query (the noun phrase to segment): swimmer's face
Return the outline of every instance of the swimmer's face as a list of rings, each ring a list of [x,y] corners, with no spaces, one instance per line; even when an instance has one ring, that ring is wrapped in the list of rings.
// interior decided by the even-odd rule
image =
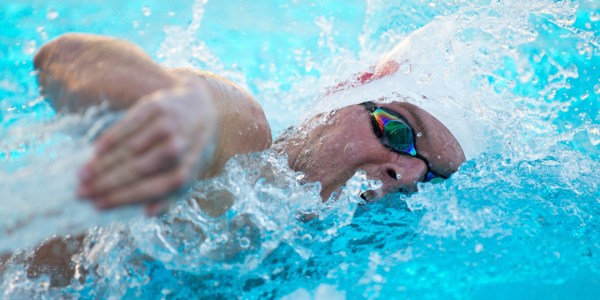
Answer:
[[[369,194],[371,198],[379,198],[389,193],[398,192],[417,192],[417,182],[422,181],[427,171],[427,167],[423,161],[417,158],[391,151],[383,145],[373,131],[370,114],[363,106],[353,105],[341,109],[329,118],[329,125],[317,127],[309,132],[305,149],[296,160],[297,169],[304,172],[309,180],[320,181],[323,187],[322,196],[326,200],[332,192],[337,192],[358,169],[366,171],[368,178],[380,180],[384,185],[381,189]],[[462,149],[457,141],[447,128],[427,112],[409,103],[394,102],[378,105],[394,111],[405,117],[414,130],[416,150],[431,163],[431,169],[441,175],[449,176],[466,160]]]

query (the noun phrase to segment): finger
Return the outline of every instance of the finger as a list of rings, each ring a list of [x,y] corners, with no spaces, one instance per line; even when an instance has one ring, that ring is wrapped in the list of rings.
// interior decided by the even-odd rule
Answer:
[[[123,119],[110,128],[100,137],[96,143],[96,154],[102,154],[114,147],[122,141],[126,139],[145,126],[147,122],[151,121],[161,110],[160,105],[157,101],[144,100],[145,102],[138,107],[134,107]],[[140,99],[141,102],[144,99]]]
[[[154,118],[150,123],[127,139],[122,141],[121,144],[103,154],[97,154],[95,158],[80,171],[80,179],[83,183],[88,182],[97,175],[107,171],[135,158],[135,156],[146,150],[157,143],[166,138],[174,131],[172,124],[166,121],[162,118]]]
[[[166,173],[161,173],[137,182],[125,188],[117,190],[101,198],[94,202],[95,206],[101,209],[107,209],[119,206],[144,202],[154,200],[159,200],[166,195],[179,189],[187,183],[191,181],[189,176],[191,172],[184,168],[178,168]]]
[[[161,215],[167,212],[168,209],[170,205],[170,203],[166,201],[160,201],[162,202],[158,202],[152,203],[146,206],[145,213],[149,217]]]
[[[167,138],[172,134],[175,133],[174,126],[163,118],[155,118],[154,120],[139,132],[126,141],[123,146],[129,149],[133,154],[137,154],[142,152],[148,149],[152,146]]]
[[[147,176],[167,169],[177,163],[180,150],[178,146],[170,140],[165,140],[160,145],[138,155],[134,156],[104,173],[83,185],[80,196],[83,197],[95,197],[126,186],[137,180],[142,180]]]
[[[96,143],[96,156],[93,160],[82,167],[79,172],[79,177],[81,181],[86,182],[93,178],[95,175],[113,165],[117,162],[127,158],[132,155],[123,149],[113,153],[107,157],[102,156],[117,145],[121,141],[128,137],[144,126],[155,117],[158,111],[156,104],[148,105],[138,110],[134,110],[133,113],[129,114],[122,120],[110,128],[100,137]]]
[[[82,168],[79,174],[82,183],[86,183],[95,180],[98,175],[106,172],[121,162],[126,161],[132,158],[133,154],[128,148],[122,147],[123,148],[118,148],[100,157],[96,156],[88,163]]]

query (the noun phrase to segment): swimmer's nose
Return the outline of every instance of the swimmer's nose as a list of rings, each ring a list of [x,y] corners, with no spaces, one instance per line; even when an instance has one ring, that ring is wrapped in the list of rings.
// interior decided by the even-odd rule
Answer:
[[[410,157],[394,162],[389,162],[382,165],[379,170],[379,178],[381,178],[384,185],[382,189],[384,194],[397,192],[412,193],[417,191],[417,184],[425,174],[427,169],[424,163],[417,159]]]

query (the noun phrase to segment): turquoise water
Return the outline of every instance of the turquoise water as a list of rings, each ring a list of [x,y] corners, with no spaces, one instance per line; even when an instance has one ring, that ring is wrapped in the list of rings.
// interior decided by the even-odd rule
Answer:
[[[66,287],[50,288],[48,277],[26,278],[26,263],[12,261],[0,282],[3,298],[79,297],[84,298],[283,298],[293,299],[492,298],[595,299],[600,292],[600,160],[600,8],[595,1],[466,1],[397,3],[383,0],[360,1],[331,1],[321,5],[300,1],[279,1],[251,5],[243,1],[105,2],[94,4],[71,1],[24,1],[0,4],[0,219],[0,252],[26,249],[53,234],[62,236],[90,228],[83,252],[72,261],[82,270],[94,270],[86,276],[79,276]],[[206,215],[191,202],[180,200],[162,219],[138,219],[136,210],[101,215],[73,198],[74,172],[90,153],[90,140],[98,126],[93,112],[84,117],[58,116],[39,97],[32,68],[32,55],[44,42],[68,31],[106,34],[132,40],[164,65],[197,67],[223,74],[250,90],[264,108],[275,133],[300,122],[325,87],[377,62],[380,56],[408,38],[412,43],[399,51],[402,57],[413,58],[411,68],[380,92],[389,97],[396,91],[452,100],[462,105],[456,114],[473,116],[485,132],[488,143],[444,184],[423,184],[415,196],[392,195],[380,202],[362,206],[354,194],[377,184],[355,174],[338,201],[319,204],[319,184],[298,184],[297,175],[286,167],[285,159],[269,151],[231,160],[221,177],[197,184],[197,193],[210,201],[233,200],[233,207],[221,216]],[[320,217],[310,222],[297,221],[298,212],[314,212]],[[420,84],[397,91],[413,74]]]

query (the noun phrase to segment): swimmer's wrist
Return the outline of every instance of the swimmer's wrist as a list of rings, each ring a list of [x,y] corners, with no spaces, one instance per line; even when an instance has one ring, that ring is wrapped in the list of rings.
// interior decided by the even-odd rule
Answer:
[[[207,178],[213,176],[220,171],[219,156],[221,144],[220,129],[220,120],[219,113],[214,104],[214,95],[211,91],[206,83],[202,80],[197,80],[184,78],[179,82],[178,87],[188,90],[193,96],[194,105],[199,113],[198,117],[204,122],[198,133],[205,135],[199,137],[203,146],[199,153],[197,158],[200,163],[200,167],[198,174],[198,178]]]

